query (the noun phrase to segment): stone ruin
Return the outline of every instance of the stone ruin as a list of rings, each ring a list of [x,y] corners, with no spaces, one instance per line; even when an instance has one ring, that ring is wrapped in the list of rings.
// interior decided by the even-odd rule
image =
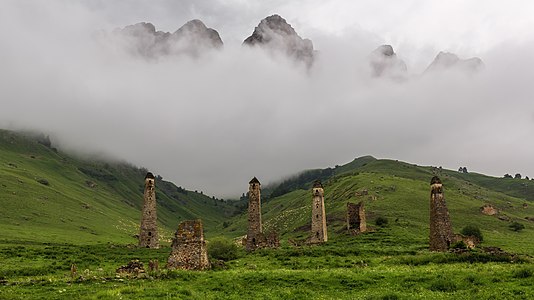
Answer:
[[[172,244],[172,249],[167,262],[167,268],[171,269],[194,270],[203,270],[210,269],[211,266],[208,257],[206,243],[204,239],[203,227],[201,220],[188,220],[180,223],[174,237]]]
[[[148,172],[145,177],[144,198],[144,202],[142,210],[142,215],[139,238],[139,246],[146,248],[159,248],[159,237],[157,227],[156,197],[155,190],[155,178],[152,173]]]
[[[347,205],[347,229],[351,234],[356,235],[367,231],[365,210],[363,200],[357,204],[348,202]]]
[[[435,175],[431,180],[430,209],[430,241],[429,243],[431,251],[448,251],[449,247],[455,240],[453,233],[448,210],[446,204],[441,180]]]
[[[143,273],[145,273],[145,271],[143,263],[138,260],[132,260],[126,265],[124,265],[116,269],[116,273],[121,274],[119,275],[134,276],[136,277]]]
[[[453,237],[455,237],[455,242],[463,242],[467,248],[468,249],[473,249],[477,247],[480,243],[480,241],[477,237],[473,236],[465,236],[461,234],[457,234]]]
[[[250,252],[260,248],[278,248],[280,245],[278,234],[273,231],[268,234],[264,234],[262,227],[261,210],[261,185],[258,179],[255,176],[249,183],[249,190],[248,194],[249,198],[248,207],[248,227],[245,245],[246,250]]]
[[[324,199],[324,191],[321,183],[318,179],[314,184],[312,190],[312,212],[311,231],[311,235],[309,241],[310,244],[316,244],[325,242],[328,240],[327,233],[326,216],[325,212]]]

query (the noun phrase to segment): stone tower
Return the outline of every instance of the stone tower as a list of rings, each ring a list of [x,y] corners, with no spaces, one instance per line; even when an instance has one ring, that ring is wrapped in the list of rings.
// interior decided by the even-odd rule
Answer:
[[[201,220],[188,220],[180,223],[174,237],[172,244],[172,249],[167,262],[167,268],[173,269],[194,270],[202,270],[209,269],[211,266],[208,258],[206,245],[203,233],[203,226]]]
[[[443,188],[441,180],[435,175],[431,180],[430,209],[430,236],[429,247],[431,251],[448,251],[449,247],[454,240],[451,223],[443,192]]]
[[[364,202],[362,201],[357,204],[348,202],[347,205],[347,229],[352,233],[357,234],[361,233],[366,232],[366,217],[365,213]]]
[[[159,239],[157,227],[156,197],[155,192],[155,178],[152,173],[148,172],[145,177],[144,200],[142,211],[142,215],[139,238],[139,246],[147,248],[159,248]]]
[[[255,176],[249,183],[249,187],[248,218],[248,226],[246,248],[247,251],[252,251],[259,247],[263,238],[262,224],[261,217],[261,194],[260,196],[261,185],[258,179]]]
[[[326,217],[325,213],[324,198],[324,191],[321,182],[317,180],[313,186],[312,193],[313,197],[312,206],[312,215],[311,230],[310,243],[314,244],[326,242],[328,240],[327,235]]]

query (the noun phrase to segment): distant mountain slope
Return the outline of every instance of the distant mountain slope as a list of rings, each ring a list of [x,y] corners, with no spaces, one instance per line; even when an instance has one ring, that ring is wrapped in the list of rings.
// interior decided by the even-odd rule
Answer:
[[[16,133],[0,130],[0,204],[2,212],[0,216],[0,239],[11,239],[48,242],[104,242],[137,243],[133,237],[137,232],[141,214],[140,211],[143,199],[144,177],[147,170],[123,163],[85,161],[62,153],[51,147],[48,139],[26,137]],[[234,207],[223,202],[199,193],[185,190],[157,176],[156,185],[158,208],[158,218],[164,238],[168,239],[181,220],[199,218],[203,220],[207,235],[217,225],[222,223],[233,213]]]
[[[528,180],[494,178],[478,174],[463,174],[453,171],[430,167],[424,167],[392,160],[378,160],[371,157],[363,157],[343,166],[321,170],[312,170],[285,181],[273,190],[276,191],[280,186],[287,187],[287,192],[264,202],[262,208],[265,231],[276,229],[285,239],[290,238],[305,239],[310,229],[312,199],[310,187],[314,175],[323,180],[329,237],[345,233],[346,203],[364,201],[370,226],[376,228],[374,221],[379,215],[389,219],[389,226],[394,233],[415,240],[428,240],[430,178],[435,175],[441,176],[444,186],[446,199],[450,212],[454,231],[458,234],[464,226],[472,224],[481,228],[485,237],[485,244],[533,255],[534,223],[525,218],[534,218],[534,203],[527,201],[531,197],[522,197],[525,185],[532,188]],[[225,234],[229,236],[245,235],[247,216],[243,214],[233,220],[225,230]],[[481,207],[488,204],[500,210],[496,216],[489,216],[481,213]],[[513,221],[523,224],[526,228],[520,232],[511,231],[509,226]]]

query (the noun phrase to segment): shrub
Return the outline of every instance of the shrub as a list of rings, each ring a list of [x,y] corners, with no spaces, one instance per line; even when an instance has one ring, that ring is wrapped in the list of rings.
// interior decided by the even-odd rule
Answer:
[[[454,243],[450,246],[450,248],[455,249],[468,249],[468,248],[464,241],[458,241]]]
[[[431,283],[430,290],[434,291],[449,292],[453,292],[457,290],[457,287],[455,283],[451,280],[444,278],[439,278],[437,279]]]
[[[382,296],[380,299],[385,300],[395,300],[399,299],[399,296],[395,294],[391,293],[392,294],[387,294]]]
[[[217,238],[210,241],[208,245],[208,252],[211,258],[226,261],[232,260],[238,258],[238,248],[236,244],[232,241],[228,239],[224,238]]]
[[[533,270],[528,268],[524,268],[519,270],[518,269],[515,273],[514,271],[514,277],[517,278],[528,278],[533,276],[534,274]]]
[[[480,230],[477,226],[472,225],[468,225],[461,229],[461,234],[465,236],[472,236],[476,237],[481,243],[483,240],[483,236]]]
[[[520,231],[526,227],[522,224],[517,222],[514,222],[509,225],[509,227],[510,229],[517,232]]]
[[[375,220],[375,224],[378,226],[383,227],[387,225],[388,223],[388,219],[385,217],[380,216]]]
[[[37,182],[44,185],[48,186],[49,184],[48,180],[44,179],[38,179]]]

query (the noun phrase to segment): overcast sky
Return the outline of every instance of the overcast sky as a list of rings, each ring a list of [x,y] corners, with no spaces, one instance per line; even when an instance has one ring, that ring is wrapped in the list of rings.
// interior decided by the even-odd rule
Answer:
[[[0,4],[0,127],[12,129],[37,129],[50,133],[62,148],[90,153],[103,153],[145,167],[184,187],[220,197],[229,197],[246,191],[249,179],[256,175],[263,184],[305,169],[332,166],[366,155],[454,169],[464,165],[471,171],[500,176],[506,173],[534,176],[534,57],[534,1],[528,1],[277,1],[228,0],[212,1],[187,0],[177,1],[45,1],[3,0]],[[223,50],[208,53],[199,59],[176,56],[149,61],[133,57],[96,37],[115,28],[144,21],[153,23],[157,30],[173,32],[189,20],[197,18],[218,31],[225,45]],[[284,17],[302,37],[311,39],[320,55],[309,71],[285,58],[240,46],[262,18],[275,13]],[[401,82],[370,76],[367,54],[385,42],[392,45],[409,70],[409,79]],[[454,52],[462,58],[480,57],[487,67],[476,75],[451,72],[419,76],[440,50]]]

